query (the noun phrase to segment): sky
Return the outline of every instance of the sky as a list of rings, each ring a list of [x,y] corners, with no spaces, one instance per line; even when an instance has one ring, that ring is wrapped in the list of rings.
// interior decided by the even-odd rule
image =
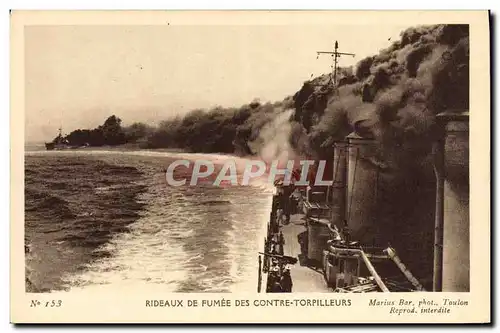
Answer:
[[[27,141],[50,141],[61,126],[64,134],[78,128],[93,128],[103,123],[108,116],[114,114],[121,118],[124,125],[139,121],[153,124],[178,114],[182,114],[196,108],[208,109],[215,106],[238,107],[257,98],[263,101],[279,101],[299,90],[305,80],[331,71],[332,59],[328,56],[316,57],[316,51],[332,51],[335,40],[339,40],[339,52],[356,53],[355,57],[344,56],[340,59],[339,66],[350,66],[390,45],[407,26],[380,24],[363,25],[359,22],[355,25],[189,25],[117,25],[101,26],[89,25],[25,26],[25,137]]]

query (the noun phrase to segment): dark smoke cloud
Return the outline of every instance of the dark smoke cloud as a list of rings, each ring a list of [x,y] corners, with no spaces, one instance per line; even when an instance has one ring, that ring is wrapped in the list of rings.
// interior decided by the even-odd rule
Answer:
[[[196,152],[220,152],[247,155],[257,155],[274,140],[272,133],[279,135],[280,147],[289,147],[295,156],[305,156],[329,160],[332,155],[332,145],[334,141],[341,140],[353,130],[364,136],[371,136],[378,140],[382,157],[396,169],[417,165],[428,156],[433,129],[435,115],[446,110],[467,110],[469,106],[469,29],[467,25],[436,25],[409,28],[401,33],[400,39],[375,55],[363,59],[353,68],[340,68],[338,72],[338,90],[326,85],[331,79],[330,72],[305,83],[295,95],[280,102],[265,103],[255,100],[238,108],[214,108],[210,110],[194,110],[185,116],[167,120],[152,129],[148,129],[146,137],[140,140],[145,148],[174,147]],[[286,131],[289,142],[282,142]]]
[[[324,75],[306,83],[294,97],[295,113],[292,130],[292,145],[304,155],[332,162],[334,141],[344,139],[352,130],[364,137],[373,137],[378,144],[369,158],[363,157],[368,162],[378,168],[376,215],[378,232],[375,238],[382,244],[389,241],[397,250],[403,261],[424,283],[432,281],[432,270],[435,180],[432,166],[431,145],[434,140],[435,116],[444,111],[464,111],[469,109],[469,34],[467,25],[437,25],[410,28],[402,32],[400,39],[376,55],[361,60],[353,71],[341,71],[338,90],[334,91],[316,84],[327,83],[328,75]],[[412,240],[416,246],[407,244]]]
[[[401,33],[401,38],[375,55],[361,60],[353,70],[340,71],[339,88],[336,92],[315,85],[326,80],[329,75],[324,75],[306,83],[294,97],[296,111],[294,120],[304,126],[302,135],[308,137],[307,147],[314,150],[319,155],[331,153],[325,147],[335,140],[341,139],[346,133],[355,129],[367,135],[372,135],[379,141],[387,159],[397,167],[403,167],[405,163],[418,163],[419,158],[425,158],[430,146],[435,115],[444,111],[455,110],[460,111],[469,110],[469,25],[435,25],[409,28]]]

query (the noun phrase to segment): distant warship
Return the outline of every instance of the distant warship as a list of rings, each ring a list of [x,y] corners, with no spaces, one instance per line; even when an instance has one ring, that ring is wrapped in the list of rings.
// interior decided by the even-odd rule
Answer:
[[[45,144],[46,150],[52,150],[67,149],[71,148],[67,140],[63,137],[61,128],[59,128],[59,133],[57,137],[55,138],[50,142],[46,142]]]

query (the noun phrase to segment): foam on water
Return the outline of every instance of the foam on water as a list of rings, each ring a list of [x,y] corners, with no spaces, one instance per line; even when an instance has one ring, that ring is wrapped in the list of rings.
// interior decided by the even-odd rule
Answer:
[[[132,287],[134,291],[188,292],[255,292],[257,281],[258,253],[265,237],[273,188],[267,184],[267,179],[257,179],[248,186],[221,188],[207,186],[174,188],[166,186],[164,176],[155,165],[147,165],[139,159],[134,158],[135,166],[145,172],[147,190],[139,199],[147,205],[140,218],[129,226],[130,231],[117,234],[98,251],[109,251],[110,256],[96,260],[86,266],[83,271],[63,277],[71,291],[125,291]],[[121,163],[122,158],[116,159],[117,155],[127,157],[138,156],[180,158],[192,160],[200,158],[211,160],[220,164],[229,159],[235,160],[239,172],[244,167],[245,159],[226,155],[194,154],[142,151],[89,151],[32,152],[28,154],[76,154],[91,155]],[[199,205],[205,201],[211,201],[211,205]]]
[[[201,159],[211,161],[217,164],[221,165],[230,160],[235,161],[238,177],[238,183],[241,184],[241,178],[247,163],[252,160],[251,158],[239,157],[231,155],[221,154],[186,153],[178,152],[167,152],[146,150],[130,151],[108,150],[71,150],[49,151],[26,151],[26,156],[54,155],[52,154],[67,155],[78,155],[111,156],[122,155],[152,157],[159,157],[192,160],[192,161]],[[274,186],[272,181],[269,181],[267,172],[264,175],[250,180],[250,185],[261,189],[267,193],[274,193]]]

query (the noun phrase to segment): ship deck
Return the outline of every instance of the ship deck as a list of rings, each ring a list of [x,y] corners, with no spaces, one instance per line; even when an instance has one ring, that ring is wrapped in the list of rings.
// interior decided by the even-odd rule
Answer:
[[[300,241],[301,237],[307,237],[307,230],[305,224],[305,215],[301,214],[295,214],[290,216],[290,223],[281,227],[285,242],[283,247],[285,255],[297,258],[298,262],[290,268],[293,285],[292,292],[332,292],[332,290],[328,287],[320,268],[316,268],[308,264],[306,254],[306,250],[302,248]]]
[[[269,292],[314,292],[323,293],[334,292],[334,289],[326,280],[322,266],[323,262],[314,262],[318,260],[323,260],[321,250],[324,246],[320,244],[333,236],[338,242],[338,232],[333,232],[328,219],[322,217],[327,206],[309,205],[302,214],[300,208],[296,214],[291,214],[289,223],[283,223],[284,217],[278,209],[277,197],[273,197],[273,209],[268,227],[268,234],[264,246],[264,257],[263,268],[259,267],[259,282],[258,291],[265,290]],[[366,248],[350,244],[346,250],[358,251],[366,266],[362,266],[363,273],[362,277],[369,281],[359,284],[359,280],[347,282],[351,284],[335,290],[339,292],[408,291],[423,290],[419,283],[401,262],[394,249],[390,247],[386,249],[369,247],[369,252],[365,253]],[[347,247],[340,244],[340,248],[332,250],[330,245],[330,262],[332,251],[336,253]],[[327,272],[331,284],[332,280],[331,263]],[[357,266],[357,273],[355,279],[360,273],[360,267]],[[328,230],[326,235],[324,229],[326,225],[333,235]],[[290,275],[284,274],[288,267],[290,271]],[[311,239],[308,235],[309,231],[313,233]],[[308,222],[312,223],[308,231]],[[292,288],[290,288],[290,277],[292,282]],[[309,216],[306,221],[306,210]],[[359,266],[359,257],[356,257],[357,262]],[[270,257],[274,257],[270,265]],[[308,245],[309,241],[314,242]]]

